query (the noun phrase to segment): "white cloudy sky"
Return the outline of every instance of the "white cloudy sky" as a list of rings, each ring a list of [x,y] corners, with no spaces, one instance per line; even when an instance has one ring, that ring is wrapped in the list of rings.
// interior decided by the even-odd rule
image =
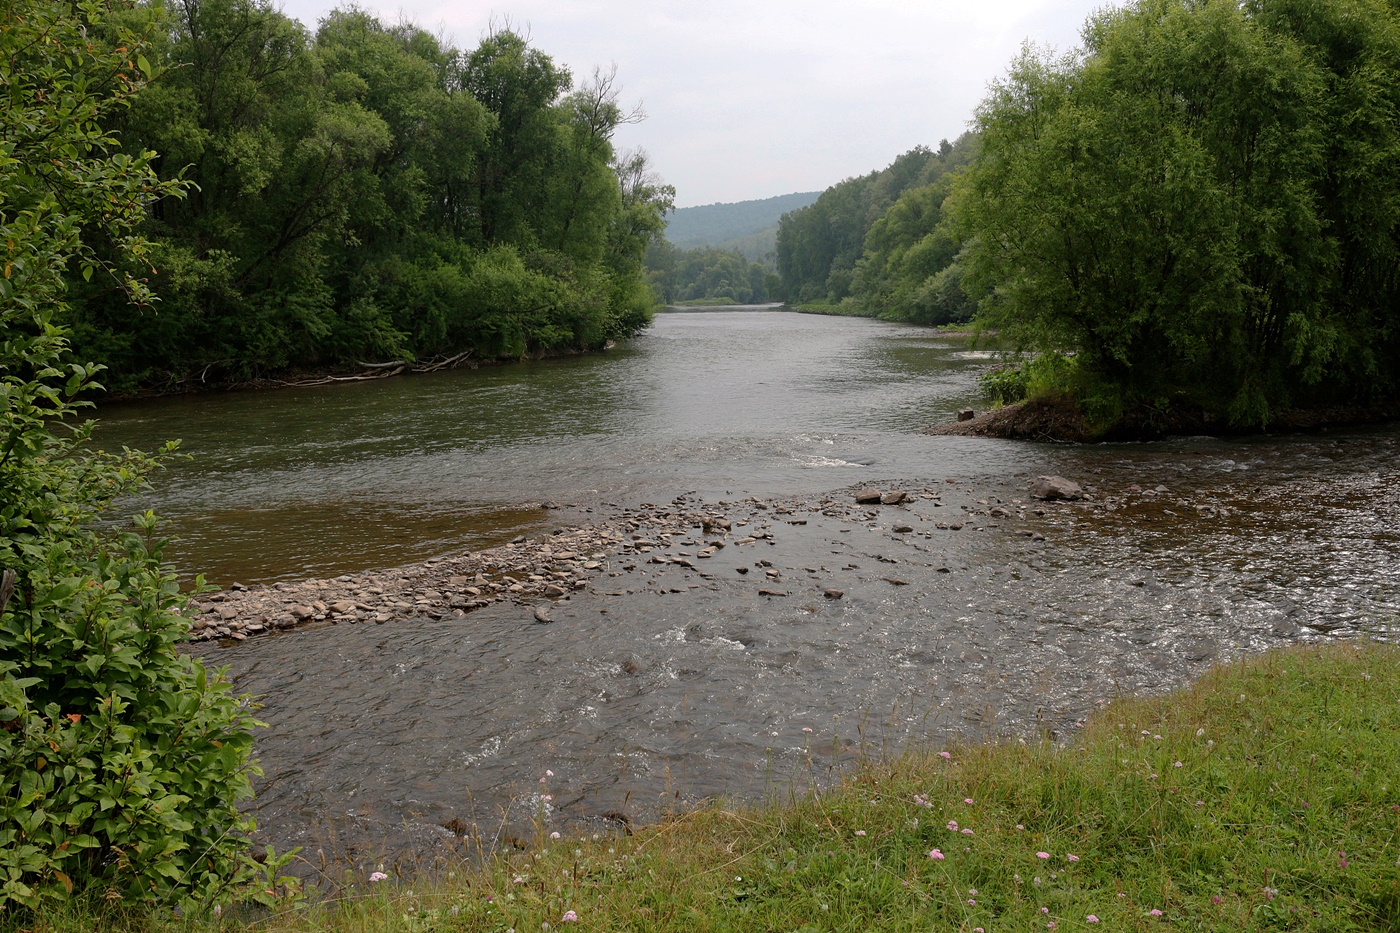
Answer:
[[[596,65],[616,64],[625,102],[643,104],[646,122],[623,128],[616,141],[622,148],[645,147],[657,171],[676,188],[678,207],[743,200],[824,188],[842,179],[885,166],[900,152],[961,134],[990,81],[1000,76],[1025,39],[1063,49],[1077,44],[1082,22],[1103,0],[627,0],[360,0],[360,5],[394,21],[402,17],[445,36],[459,47],[473,47],[494,18],[528,31],[535,45],[584,79]],[[283,0],[282,11],[312,28],[337,0]]]

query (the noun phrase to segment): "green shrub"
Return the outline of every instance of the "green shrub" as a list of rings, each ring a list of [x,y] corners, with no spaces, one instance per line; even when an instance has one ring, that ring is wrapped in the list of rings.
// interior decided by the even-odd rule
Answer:
[[[1002,366],[978,377],[978,387],[991,402],[1005,405],[1028,399],[1052,397],[1070,391],[1082,375],[1076,359],[1056,353],[1045,353],[1011,366]]]
[[[133,267],[140,267],[146,245],[129,233],[152,199],[181,189],[155,180],[149,154],[114,154],[114,139],[100,127],[150,76],[138,37],[119,34],[110,51],[97,40],[117,2],[19,0],[0,35],[0,280],[0,913],[87,891],[115,899],[209,897],[247,872],[245,825],[234,804],[250,791],[251,712],[222,679],[176,649],[188,633],[184,597],[153,539],[154,517],[140,518],[136,532],[113,532],[104,515],[118,497],[137,491],[159,460],[129,451],[114,456],[90,449],[91,423],[77,424],[82,394],[95,387],[97,367],[68,361],[66,333],[51,322],[63,309],[63,274],[70,265],[87,278],[102,274],[138,301],[150,298],[143,285],[96,259],[86,242],[99,237],[118,243]]]

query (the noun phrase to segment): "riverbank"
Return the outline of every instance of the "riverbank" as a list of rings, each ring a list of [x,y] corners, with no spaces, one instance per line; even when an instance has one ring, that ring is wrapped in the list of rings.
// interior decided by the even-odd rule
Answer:
[[[1134,413],[1107,429],[1096,429],[1089,424],[1072,399],[1060,397],[1025,401],[986,411],[970,419],[950,422],[926,428],[924,434],[945,436],[967,436],[1072,443],[1155,440],[1170,436],[1238,436],[1266,433],[1260,430],[1234,427],[1209,412],[1177,410],[1165,417],[1156,417],[1149,413]],[[1340,406],[1280,411],[1269,423],[1267,433],[1324,430],[1386,423],[1397,419],[1395,406]]]
[[[309,387],[370,382],[403,376],[424,375],[458,369],[476,370],[485,367],[501,367],[517,364],[603,353],[616,347],[616,341],[609,340],[604,347],[594,349],[566,348],[529,352],[519,356],[480,357],[471,349],[455,354],[420,360],[401,359],[375,363],[359,362],[351,365],[284,372],[280,377],[232,378],[217,376],[209,378],[210,368],[160,386],[149,386],[129,391],[114,390],[105,392],[96,403],[119,402],[175,396]]]
[[[336,898],[303,909],[172,921],[160,916],[109,917],[104,928],[118,930],[258,929],[267,933],[315,930],[349,931],[603,929],[707,930],[836,929],[1093,929],[1147,931],[1184,927],[1292,930],[1393,929],[1400,923],[1400,793],[1393,766],[1400,754],[1400,651],[1393,645],[1354,643],[1279,650],[1214,669],[1186,688],[1162,696],[1114,699],[1083,719],[1063,741],[952,745],[873,761],[826,791],[757,805],[720,801],[675,813],[656,826],[579,837],[559,834],[544,820],[531,838],[480,865],[463,861],[438,874],[384,873],[342,878]],[[34,933],[97,928],[90,917],[38,919]],[[538,779],[546,791],[567,776],[544,771]]]

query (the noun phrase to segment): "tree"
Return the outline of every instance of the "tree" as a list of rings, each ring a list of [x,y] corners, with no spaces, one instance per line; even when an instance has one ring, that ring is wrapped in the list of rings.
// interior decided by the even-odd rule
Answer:
[[[1303,0],[1143,0],[1091,18],[1081,54],[1055,58],[1028,48],[977,113],[983,151],[957,198],[971,287],[991,290],[981,309],[986,322],[1036,348],[1073,351],[1105,418],[1125,406],[1200,405],[1242,425],[1263,426],[1278,407],[1395,390],[1394,352],[1386,363],[1362,350],[1370,342],[1394,348],[1397,206],[1395,173],[1396,21],[1386,3],[1356,0],[1343,15]],[[1335,42],[1343,32],[1355,48],[1339,57]],[[1365,178],[1366,196],[1348,185]],[[1346,373],[1370,372],[1364,382]]]
[[[867,234],[905,192],[934,183],[945,173],[965,163],[974,147],[966,135],[956,146],[949,144],[936,153],[921,145],[899,156],[886,168],[857,178],[847,179],[827,189],[814,204],[782,216],[777,236],[776,261],[785,294],[793,301],[841,301],[857,290],[856,267],[866,248]]]
[[[183,189],[155,178],[151,152],[120,152],[103,123],[147,84],[151,71],[141,38],[114,27],[111,46],[97,38],[126,7],[115,0],[16,0],[0,32],[0,243],[4,252],[0,287],[0,910],[95,887],[131,898],[211,895],[240,876],[247,843],[235,801],[250,793],[251,717],[220,676],[176,649],[188,633],[184,598],[153,537],[154,519],[146,515],[135,532],[106,532],[97,523],[117,497],[135,491],[158,462],[138,453],[106,454],[90,449],[91,422],[76,424],[82,394],[96,387],[97,367],[69,360],[61,317],[68,267],[85,279],[101,278],[134,301],[150,300],[147,284],[101,259],[90,243],[106,238],[138,269],[149,245],[131,232],[152,203]]]
[[[548,55],[530,46],[525,37],[505,28],[488,34],[479,47],[467,56],[460,77],[461,86],[497,118],[475,167],[480,245],[508,242],[531,246],[538,242],[538,220],[546,211],[545,195],[550,189],[551,173],[559,166],[564,150],[553,105],[573,81],[568,70],[555,65]]]
[[[389,25],[362,9],[338,9],[322,19],[314,37],[263,0],[144,0],[128,15],[154,36],[147,56],[165,73],[129,107],[109,116],[125,147],[166,153],[152,163],[166,180],[186,178],[199,184],[183,202],[158,202],[144,225],[162,283],[159,313],[132,316],[118,293],[70,281],[74,342],[107,364],[120,388],[237,382],[294,371],[350,368],[360,361],[511,356],[595,348],[646,325],[653,300],[642,283],[637,235],[656,219],[650,196],[635,197],[610,141],[617,124],[640,116],[619,106],[615,77],[604,70],[571,95],[569,73],[512,31],[496,30],[466,54],[408,23]],[[127,261],[118,251],[109,251],[114,266]]]

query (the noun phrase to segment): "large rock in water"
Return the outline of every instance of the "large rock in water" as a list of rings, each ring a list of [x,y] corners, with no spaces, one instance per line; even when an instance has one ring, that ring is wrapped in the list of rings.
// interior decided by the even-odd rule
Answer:
[[[1059,476],[1041,476],[1031,483],[1030,493],[1033,497],[1044,500],[1079,500],[1084,498],[1084,493],[1079,484]]]

